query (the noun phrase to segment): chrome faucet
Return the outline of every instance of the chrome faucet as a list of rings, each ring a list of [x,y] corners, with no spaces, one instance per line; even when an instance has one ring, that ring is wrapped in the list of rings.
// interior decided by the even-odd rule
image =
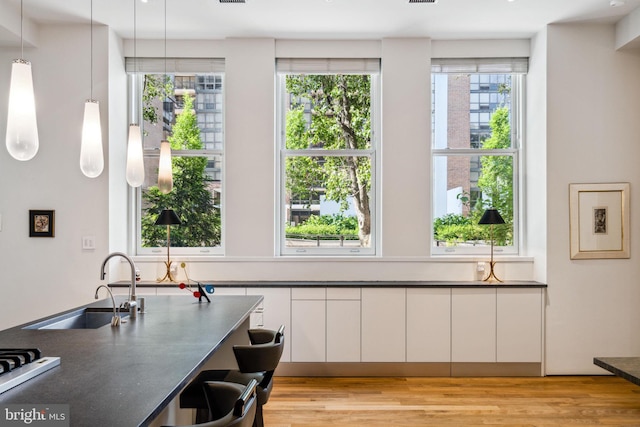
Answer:
[[[111,298],[113,306],[113,316],[111,324],[111,326],[119,326],[121,322],[121,318],[117,312],[117,308],[116,306],[115,299],[112,292],[108,286],[104,285],[101,285],[97,287],[95,294],[95,299],[99,299],[98,293],[100,288],[105,288],[109,294]]]
[[[101,275],[100,279],[104,280],[106,274],[105,269],[107,262],[113,257],[118,256],[124,258],[130,264],[131,268],[131,282],[130,287],[129,300],[125,304],[125,308],[128,307],[131,320],[137,316],[136,289],[136,270],[135,265],[132,259],[125,254],[120,252],[113,252],[106,257],[102,264],[101,271]]]

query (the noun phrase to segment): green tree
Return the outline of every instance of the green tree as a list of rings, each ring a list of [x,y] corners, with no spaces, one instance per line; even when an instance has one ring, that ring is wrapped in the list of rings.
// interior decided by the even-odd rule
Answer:
[[[170,194],[162,194],[156,186],[150,187],[142,193],[146,208],[143,209],[141,230],[143,246],[153,247],[166,245],[166,229],[155,225],[155,221],[162,208],[173,208],[183,223],[179,226],[171,229],[171,246],[182,247],[215,246],[220,244],[221,228],[219,209],[214,204],[214,200],[210,189],[212,180],[206,173],[207,157],[173,157],[172,164],[174,187]],[[193,98],[185,95],[183,112],[177,116],[172,135],[168,139],[173,150],[197,150],[203,148],[193,104]]]
[[[292,136],[292,147],[287,139],[287,148],[319,148],[330,150],[346,149],[351,150],[371,149],[371,105],[370,98],[371,80],[369,75],[339,75],[295,75],[287,76],[286,84],[288,92],[298,97],[310,100],[313,106],[310,126],[303,129],[304,120],[301,110],[291,112],[287,118],[287,138]],[[318,155],[319,157],[290,159],[286,166],[287,180],[285,184],[290,196],[297,194],[308,194],[313,191],[317,191],[318,182],[323,182],[326,199],[341,203],[344,210],[348,205],[348,197],[352,198],[359,228],[359,239],[362,246],[369,246],[371,230],[371,217],[369,192],[371,187],[371,160],[365,156],[347,156],[335,157]]]
[[[497,209],[505,221],[505,226],[496,227],[495,234],[497,242],[502,245],[506,244],[512,239],[513,221],[513,164],[511,156],[481,156],[481,173],[477,183],[483,194],[483,208],[493,207]],[[506,149],[511,147],[511,129],[508,107],[500,107],[494,111],[490,119],[491,137],[485,140],[482,149]]]

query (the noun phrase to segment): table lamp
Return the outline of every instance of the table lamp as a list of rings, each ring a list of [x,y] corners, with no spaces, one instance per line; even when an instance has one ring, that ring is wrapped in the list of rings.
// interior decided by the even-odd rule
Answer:
[[[165,275],[161,278],[156,281],[160,282],[167,280],[172,282],[175,281],[171,273],[170,248],[170,225],[180,225],[181,221],[175,212],[171,209],[163,209],[156,220],[155,225],[167,225],[167,260],[165,263],[166,267],[166,271]]]
[[[489,275],[482,281],[491,281],[495,280],[499,282],[503,282],[495,276],[494,268],[495,263],[493,259],[494,239],[493,237],[494,227],[495,224],[504,224],[505,222],[498,211],[494,208],[490,208],[485,211],[478,224],[483,225],[490,225],[491,255],[490,266],[490,270]]]

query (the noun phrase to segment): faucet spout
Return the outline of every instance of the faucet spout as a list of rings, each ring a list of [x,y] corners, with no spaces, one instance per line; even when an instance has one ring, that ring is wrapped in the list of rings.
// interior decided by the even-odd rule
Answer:
[[[114,257],[121,257],[125,259],[130,265],[131,269],[131,280],[129,297],[129,301],[128,301],[130,313],[130,318],[135,318],[137,314],[136,293],[136,270],[135,265],[133,261],[130,257],[125,254],[121,252],[113,252],[106,257],[102,264],[101,268],[100,279],[104,280],[106,273],[106,266],[109,260]]]
[[[101,288],[105,288],[110,296],[112,301],[113,307],[113,316],[111,324],[113,326],[119,326],[121,322],[120,321],[120,317],[117,312],[117,308],[116,306],[115,299],[112,292],[107,285],[101,285],[97,287],[94,298],[97,299],[99,298],[98,293]]]

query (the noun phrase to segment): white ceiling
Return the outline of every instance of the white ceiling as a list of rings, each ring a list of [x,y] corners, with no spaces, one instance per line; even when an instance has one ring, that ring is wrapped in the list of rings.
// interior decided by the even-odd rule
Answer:
[[[440,0],[435,4],[409,4],[407,0],[248,0],[243,4],[223,4],[215,0],[136,0],[93,0],[93,15],[96,22],[110,26],[124,38],[133,38],[134,20],[134,1],[136,5],[136,30],[138,39],[164,38],[165,1],[167,12],[167,38],[172,39],[222,39],[228,37],[263,37],[305,39],[376,39],[386,37],[430,37],[434,39],[463,39],[528,38],[548,24],[579,21],[598,21],[615,22],[640,5],[640,0],[627,0],[624,6],[611,7],[608,0]],[[23,0],[24,17],[38,23],[89,23],[91,0]],[[5,13],[0,18],[0,45],[19,43],[19,25],[8,20],[20,20],[20,0],[0,0]]]

